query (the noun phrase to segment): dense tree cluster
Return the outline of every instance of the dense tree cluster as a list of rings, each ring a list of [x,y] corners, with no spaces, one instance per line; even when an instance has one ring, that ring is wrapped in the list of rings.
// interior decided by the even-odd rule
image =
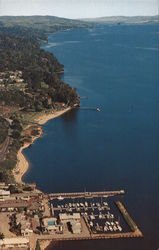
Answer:
[[[56,108],[63,106],[72,106],[79,103],[79,98],[75,89],[72,88],[61,80],[60,73],[64,71],[64,66],[59,63],[54,55],[41,49],[40,46],[41,41],[47,41],[46,35],[39,30],[28,27],[17,26],[9,27],[4,27],[0,22],[0,108],[3,114],[5,107],[8,107],[10,114],[8,117],[11,120],[7,120],[0,116],[0,146],[3,147],[5,139],[9,136],[10,140],[9,146],[3,161],[0,161],[0,182],[14,182],[12,172],[17,162],[17,152],[23,144],[24,138],[22,135],[23,128],[21,123],[21,119],[19,113],[27,114],[27,112],[38,112],[45,109]],[[19,110],[20,112],[15,113],[15,110]],[[14,108],[12,112],[12,107]]]
[[[8,134],[9,123],[2,117],[0,115],[0,144],[2,144],[6,138]]]
[[[21,123],[16,114],[14,114],[9,117],[11,122],[11,124],[10,125],[8,121],[3,118],[0,117],[1,123],[3,128],[2,132],[6,128],[4,139],[8,136],[8,131],[9,127],[12,132],[11,131],[10,137],[12,142],[8,149],[8,153],[6,155],[5,159],[2,161],[0,161],[0,182],[8,182],[13,181],[13,177],[11,173],[17,162],[17,152],[19,149],[23,144],[21,133],[22,131],[22,127]],[[0,131],[0,136],[1,134],[1,129]]]
[[[55,56],[48,52],[46,52],[40,48],[40,41],[47,41],[46,35],[40,31],[29,27],[13,26],[15,27],[5,27],[0,25],[0,107],[3,111],[4,106],[9,106],[12,111],[11,107],[15,107],[22,111],[31,112],[42,111],[43,109],[56,108],[58,107],[59,103],[63,103],[67,106],[72,106],[80,101],[75,89],[72,88],[61,80],[59,72],[62,72],[64,68],[57,60]],[[11,124],[5,119],[0,116],[0,145],[4,142],[8,135],[9,127],[11,132],[10,138],[12,142],[8,149],[8,152],[4,160],[0,162],[0,181],[9,182],[13,181],[12,171],[16,164],[17,160],[17,151],[23,143],[22,132],[22,127],[20,119],[16,114],[13,114],[9,117],[12,122]]]
[[[44,108],[48,108],[53,107],[55,102],[63,102],[68,105],[73,105],[79,102],[78,96],[75,89],[72,88],[67,84],[61,81],[60,77],[59,72],[63,71],[64,67],[57,60],[55,56],[50,53],[45,51],[40,48],[40,40],[46,40],[46,35],[43,34],[36,30],[33,30],[30,28],[15,27],[9,28],[0,27],[0,72],[13,71],[19,70],[22,71],[23,78],[26,85],[25,91],[17,90],[13,92],[8,89],[3,89],[0,94],[0,101],[4,100],[5,104],[13,104],[18,105],[26,110],[32,110],[39,111]]]

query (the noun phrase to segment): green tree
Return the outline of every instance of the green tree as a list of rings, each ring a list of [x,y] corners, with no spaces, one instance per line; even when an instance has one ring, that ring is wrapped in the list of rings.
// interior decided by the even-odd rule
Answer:
[[[39,241],[37,239],[36,246],[35,250],[41,250]]]
[[[3,240],[4,238],[4,234],[2,233],[0,233],[0,239]]]

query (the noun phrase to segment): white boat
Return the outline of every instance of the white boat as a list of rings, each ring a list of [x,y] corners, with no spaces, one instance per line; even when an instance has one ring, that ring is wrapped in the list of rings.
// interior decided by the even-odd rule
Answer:
[[[86,202],[85,201],[85,206],[88,207],[88,203]]]
[[[93,223],[94,222],[90,221],[90,226],[93,227]]]
[[[95,216],[94,215],[90,215],[90,219],[93,220],[95,219]]]
[[[104,206],[108,206],[108,203],[107,202],[103,202]]]
[[[98,108],[96,108],[96,111],[100,112],[100,109]]]
[[[102,214],[99,214],[99,219],[103,218],[102,217]]]
[[[106,226],[104,226],[104,230],[105,232],[108,231],[108,227]]]
[[[118,226],[119,231],[123,231],[122,230],[121,226]]]
[[[119,230],[118,229],[114,224],[113,229],[115,231]]]
[[[60,196],[56,199],[61,200],[65,199],[61,196]]]

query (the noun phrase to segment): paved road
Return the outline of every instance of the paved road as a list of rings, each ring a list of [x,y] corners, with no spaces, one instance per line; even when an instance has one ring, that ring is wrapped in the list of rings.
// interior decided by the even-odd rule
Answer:
[[[9,148],[11,138],[8,136],[7,137],[5,140],[2,150],[0,152],[0,161],[3,161],[4,160],[6,155],[8,151],[8,146]]]

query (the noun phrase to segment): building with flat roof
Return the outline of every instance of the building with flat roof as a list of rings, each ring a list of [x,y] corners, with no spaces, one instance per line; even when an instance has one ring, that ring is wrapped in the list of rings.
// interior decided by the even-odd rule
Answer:
[[[6,186],[5,182],[0,182],[0,189],[2,189],[6,187]],[[8,185],[7,186],[8,188]]]
[[[67,214],[65,213],[60,213],[59,216],[60,221],[63,222],[68,222],[72,220],[78,220],[76,221],[80,220],[80,213]]]
[[[21,237],[18,237],[14,238],[5,238],[2,240],[0,240],[0,249],[5,249],[3,250],[12,249],[28,250],[30,249],[29,243],[29,239]]]
[[[58,231],[59,231],[59,226],[57,224],[57,219],[53,217],[49,217],[51,218],[43,218],[43,229],[45,233],[52,233]]]
[[[68,224],[69,226],[69,231],[70,231],[74,234],[80,234],[82,231],[81,220],[80,220],[81,218],[80,213],[66,214],[68,213],[60,213],[59,216],[60,222],[63,224]]]
[[[10,198],[10,191],[5,191],[7,190],[0,189],[0,200],[4,200]]]
[[[5,202],[0,202],[0,212],[3,211],[3,212],[6,211],[6,212],[9,211],[14,211],[15,209],[22,208],[26,208],[28,207],[28,203],[25,201],[21,202],[23,201],[17,202],[19,201],[13,201],[7,202],[7,201]]]
[[[75,234],[80,234],[82,231],[81,223],[76,221],[73,221],[69,224],[71,224],[72,233]]]

